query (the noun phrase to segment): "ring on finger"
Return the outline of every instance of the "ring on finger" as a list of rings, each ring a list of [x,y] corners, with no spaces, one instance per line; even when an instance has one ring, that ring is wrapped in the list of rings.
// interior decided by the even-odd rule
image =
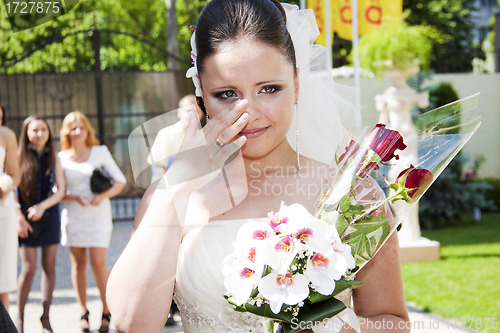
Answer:
[[[222,142],[218,136],[217,139],[216,138],[215,143],[219,148],[222,148],[227,144],[225,143],[223,141]]]

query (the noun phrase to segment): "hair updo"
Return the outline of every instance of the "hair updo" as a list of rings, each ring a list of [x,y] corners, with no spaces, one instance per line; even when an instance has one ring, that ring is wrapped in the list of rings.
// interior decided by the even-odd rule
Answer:
[[[235,41],[241,37],[254,39],[276,47],[283,53],[292,66],[296,76],[296,64],[295,51],[291,37],[286,27],[286,15],[284,9],[278,0],[210,0],[203,10],[197,22],[196,29],[197,67],[198,73],[202,74],[204,70],[204,63],[207,57],[216,52],[222,43],[229,41]]]

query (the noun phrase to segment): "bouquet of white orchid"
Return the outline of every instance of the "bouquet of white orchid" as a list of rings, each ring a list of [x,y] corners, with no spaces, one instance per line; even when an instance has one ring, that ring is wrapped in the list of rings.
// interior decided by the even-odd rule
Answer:
[[[372,258],[400,223],[402,219],[477,129],[480,123],[476,95],[424,114],[415,119],[416,136],[404,138],[396,131],[390,130],[381,124],[357,134],[348,133],[340,144],[325,187],[318,201],[314,214],[310,214],[301,204],[286,206],[283,202],[278,213],[270,212],[265,221],[252,221],[242,226],[237,235],[234,252],[225,258],[224,265],[225,285],[227,292],[224,296],[234,307],[236,311],[247,311],[270,319],[270,330],[290,333],[309,328],[316,332],[339,332],[345,323],[359,331],[359,323],[355,314],[339,299],[340,293],[349,288],[357,288],[362,284],[354,279],[355,273]],[[394,216],[389,205],[398,201],[406,202],[405,211]],[[405,140],[415,152],[410,158],[402,153],[407,147]]]
[[[281,209],[276,213],[271,212],[265,221],[249,222],[240,228],[235,245],[237,250],[225,259],[225,286],[228,291],[227,298],[237,311],[247,311],[279,321],[289,326],[284,331],[289,332],[295,319],[301,321],[306,312],[308,320],[314,321],[332,317],[346,308],[343,302],[332,297],[346,289],[361,284],[357,281],[348,281],[356,267],[350,246],[342,243],[335,226],[313,216],[301,205],[297,204],[286,206],[282,203]]]

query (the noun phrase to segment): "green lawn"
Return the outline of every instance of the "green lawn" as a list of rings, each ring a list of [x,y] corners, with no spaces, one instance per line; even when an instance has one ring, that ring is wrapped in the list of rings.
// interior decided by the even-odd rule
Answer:
[[[426,310],[446,318],[476,318],[475,321],[467,319],[466,328],[472,323],[471,329],[500,333],[500,213],[494,213],[484,214],[479,224],[453,227],[430,231],[423,231],[421,236],[441,242],[441,260],[434,262],[414,263],[402,265],[406,299],[415,303]],[[484,327],[487,320],[483,318],[497,318],[498,328],[494,330],[491,320],[487,328]],[[482,328],[477,318],[482,318]]]

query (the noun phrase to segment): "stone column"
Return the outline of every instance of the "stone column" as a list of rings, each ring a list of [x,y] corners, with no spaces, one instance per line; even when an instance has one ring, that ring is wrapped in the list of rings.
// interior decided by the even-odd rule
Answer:
[[[416,104],[421,108],[428,107],[429,99],[428,93],[418,93],[406,84],[407,78],[417,73],[419,69],[417,64],[415,63],[403,70],[395,68],[386,71],[385,76],[393,79],[394,85],[388,88],[384,93],[375,96],[376,109],[381,112],[379,122],[386,124],[388,128],[399,131],[404,138],[407,148],[398,153],[400,159],[395,167],[391,167],[388,177],[393,182],[401,172],[412,164],[415,165],[418,160],[418,149],[416,139],[417,133],[412,121],[411,111]],[[429,244],[430,241],[421,237],[418,215],[418,203],[408,213],[402,221],[402,227],[398,235],[400,241],[402,260],[406,262],[414,261],[435,260],[439,259],[439,243],[437,243],[437,253],[435,248],[436,244]],[[391,205],[396,216],[405,214],[408,208],[408,203],[399,201]],[[421,247],[426,246],[433,245],[431,256],[425,255],[422,258],[422,253],[427,251]],[[407,252],[406,249],[418,247],[418,249]]]

